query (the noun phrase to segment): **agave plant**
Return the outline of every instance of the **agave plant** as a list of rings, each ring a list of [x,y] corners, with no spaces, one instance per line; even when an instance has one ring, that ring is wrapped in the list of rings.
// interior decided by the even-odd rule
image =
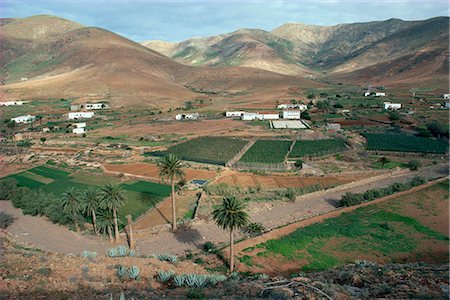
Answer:
[[[182,287],[184,284],[186,279],[186,275],[182,274],[183,275],[177,275],[173,277],[173,280],[176,286],[178,287]]]
[[[177,260],[177,256],[168,254],[157,254],[156,256],[159,260],[163,261],[167,261],[172,263],[176,263],[178,259]]]
[[[107,251],[107,256],[112,257],[117,257],[118,255],[117,249],[115,248],[109,248]]]
[[[119,300],[126,300],[125,297],[124,292],[123,294],[123,290],[120,295],[120,296]]]
[[[187,274],[186,277],[185,282],[187,286],[192,287],[196,286],[197,276],[196,274]]]
[[[128,256],[133,257],[136,255],[135,250],[130,249],[128,255]]]
[[[228,278],[224,275],[220,275],[214,274],[208,277],[208,279],[211,285],[213,285],[213,286],[219,283],[219,282],[223,282]]]
[[[137,280],[139,277],[140,269],[136,266],[130,266],[132,267],[128,268],[127,273],[128,271],[128,276],[132,279]]]
[[[94,258],[98,255],[97,254],[95,251],[91,252],[91,251],[84,250],[81,254],[82,257],[89,258]]]
[[[158,271],[158,278],[160,282],[164,283],[170,280],[175,273],[173,270],[167,271],[160,271],[162,270]]]
[[[123,257],[127,255],[127,247],[123,246],[119,246],[116,248],[118,255],[118,256]]]
[[[117,276],[121,279],[123,279],[125,277],[127,270],[124,266],[120,265],[119,265],[117,269]]]
[[[196,275],[195,285],[197,288],[201,288],[207,285],[208,281],[208,277],[205,275]]]

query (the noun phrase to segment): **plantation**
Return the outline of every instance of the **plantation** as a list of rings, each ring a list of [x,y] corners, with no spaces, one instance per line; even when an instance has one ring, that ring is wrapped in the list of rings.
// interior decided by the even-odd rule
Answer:
[[[49,168],[42,165],[20,173],[8,176],[8,178],[12,178],[16,180],[18,186],[25,187],[34,190],[41,189],[58,197],[68,189],[74,187],[81,191],[87,190],[90,186],[99,187],[99,188],[108,183],[119,183],[112,178],[89,174],[71,174],[65,171]],[[122,184],[125,196],[125,205],[117,212],[123,224],[126,224],[126,215],[130,214],[135,219],[150,208],[169,195],[171,191],[169,186],[161,184],[143,181],[134,181]]]
[[[353,262],[358,259],[364,259],[379,262],[413,261],[432,256],[435,262],[448,261],[448,214],[442,213],[442,209],[448,206],[448,181],[443,181],[413,194],[403,195],[383,203],[360,208],[352,212],[299,229],[284,237],[266,242],[244,250],[246,257],[245,264],[254,271],[265,271],[268,259],[273,266],[280,265],[287,266],[286,270],[292,272],[294,268],[300,268],[304,271],[323,270]]]
[[[199,138],[193,139],[177,145],[170,147],[167,151],[146,153],[146,155],[161,156],[165,155],[167,153],[173,153],[179,155],[182,159],[199,162],[224,165],[240,151],[249,142],[239,139],[224,137],[201,137]]]
[[[283,140],[258,140],[243,156],[240,160],[240,162],[249,163],[283,163],[286,156],[293,141]]]
[[[393,151],[404,152],[436,153],[443,153],[447,152],[448,148],[448,143],[439,140],[428,138],[419,137],[403,134],[388,134],[366,133],[364,135],[367,140],[367,150]]]
[[[326,139],[322,140],[297,140],[294,145],[293,149],[289,155],[290,158],[295,158],[309,156],[319,156],[339,152],[346,150],[347,148],[344,140],[336,139]]]

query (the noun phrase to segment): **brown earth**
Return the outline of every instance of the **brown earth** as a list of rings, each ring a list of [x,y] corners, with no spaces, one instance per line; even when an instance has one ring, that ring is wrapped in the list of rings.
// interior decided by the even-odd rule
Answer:
[[[129,164],[106,164],[102,166],[106,172],[121,173],[127,175],[142,176],[156,181],[160,181],[159,170],[156,164],[142,163],[133,163]],[[188,182],[194,179],[203,179],[208,180],[214,178],[218,172],[201,169],[183,168],[183,170],[185,173],[185,178]]]

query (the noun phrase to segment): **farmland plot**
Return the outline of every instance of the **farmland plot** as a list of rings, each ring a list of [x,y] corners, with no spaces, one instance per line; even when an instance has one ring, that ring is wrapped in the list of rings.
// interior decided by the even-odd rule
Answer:
[[[207,163],[224,165],[238,153],[248,142],[244,140],[226,137],[201,137],[170,147],[167,151],[159,152],[155,152],[147,153],[150,155],[161,156],[167,153],[173,153],[179,155],[182,159],[192,161]]]
[[[418,137],[404,134],[387,134],[368,133],[364,134],[367,140],[367,150],[393,151],[402,152],[409,152],[432,153],[445,153],[448,149],[447,143],[436,139]]]
[[[309,156],[320,156],[324,155],[343,151],[347,149],[346,145],[344,140],[336,139],[324,139],[322,140],[297,140],[293,148],[293,149],[289,155],[290,158],[295,158]]]
[[[283,140],[258,140],[244,155],[239,162],[250,163],[283,163],[286,156],[293,141]]]

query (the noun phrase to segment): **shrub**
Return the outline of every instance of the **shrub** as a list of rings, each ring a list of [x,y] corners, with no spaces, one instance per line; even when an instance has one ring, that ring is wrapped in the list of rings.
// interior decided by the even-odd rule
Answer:
[[[257,235],[262,234],[265,230],[264,226],[260,223],[256,222],[251,222],[253,223],[249,223],[244,229],[244,232],[251,235]]]
[[[51,269],[46,267],[41,267],[43,268],[40,268],[36,271],[40,274],[44,276],[48,276],[47,277],[50,275],[51,271]]]
[[[213,242],[208,241],[203,244],[203,251],[209,253],[216,251],[216,247]]]
[[[157,277],[160,282],[164,283],[168,281],[172,278],[175,273],[173,270],[167,271],[161,271],[161,270],[157,272]]]
[[[295,201],[297,195],[296,190],[292,188],[288,188],[287,190],[286,188],[285,197],[287,198],[291,201]]]
[[[296,160],[294,164],[296,168],[301,169],[302,169],[304,163],[301,159],[297,159],[299,160]]]
[[[129,277],[130,278],[134,280],[140,279],[139,278],[140,269],[136,266],[130,266],[132,267],[128,268],[127,272]]]
[[[10,215],[5,212],[0,212],[0,229],[5,229],[10,225],[12,224],[15,218],[11,215]]]
[[[412,171],[416,171],[421,167],[421,163],[419,161],[415,160],[412,160],[407,163],[408,168]]]
[[[11,195],[17,187],[17,181],[13,178],[5,178],[0,181],[0,199],[5,200],[10,200],[10,197]]]

